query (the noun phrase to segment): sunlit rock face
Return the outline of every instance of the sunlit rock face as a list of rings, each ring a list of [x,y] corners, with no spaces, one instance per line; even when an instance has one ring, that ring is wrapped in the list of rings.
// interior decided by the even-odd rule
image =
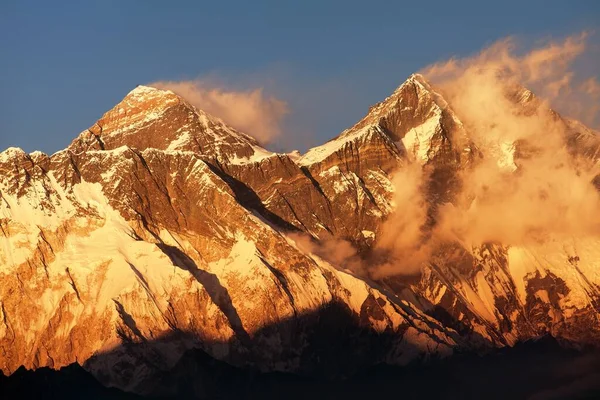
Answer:
[[[482,158],[460,119],[442,96],[420,75],[413,75],[386,100],[372,107],[366,117],[334,139],[303,154],[276,154],[261,147],[255,140],[194,107],[172,92],[139,86],[62,151],[50,156],[37,152],[31,154],[12,148],[0,153],[0,369],[8,375],[19,368],[59,367],[78,362],[104,383],[140,393],[161,392],[155,377],[175,367],[186,350],[197,348],[220,360],[265,371],[288,371],[342,377],[375,363],[405,364],[434,357],[445,357],[457,349],[484,350],[550,334],[567,344],[599,345],[600,237],[581,237],[529,246],[509,246],[498,242],[470,248],[463,243],[447,243],[430,256],[418,275],[374,279],[316,250],[321,242],[343,239],[365,264],[372,258],[383,223],[394,210],[392,173],[415,162],[428,172],[423,186],[433,226],[439,205],[454,201],[461,183],[461,173]],[[574,153],[597,161],[599,135],[574,121],[563,121],[569,128],[567,143]]]

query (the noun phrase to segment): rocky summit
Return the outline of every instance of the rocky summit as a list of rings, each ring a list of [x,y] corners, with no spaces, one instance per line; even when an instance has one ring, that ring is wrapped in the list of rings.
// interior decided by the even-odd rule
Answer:
[[[423,230],[434,229],[440,207],[458,203],[463,174],[486,157],[472,137],[467,121],[422,75],[414,74],[356,124],[332,140],[305,153],[271,153],[252,138],[197,108],[172,92],[139,85],[66,148],[52,155],[9,148],[0,154],[0,369],[7,376],[24,367],[57,369],[76,363],[105,385],[140,394],[168,395],[176,392],[177,381],[161,378],[171,371],[181,376],[191,371],[183,363],[194,350],[218,363],[265,372],[286,372],[330,378],[346,377],[376,364],[407,365],[466,352],[480,354],[550,335],[566,348],[600,347],[600,234],[518,244],[493,241],[474,245],[454,240],[438,243],[427,259],[418,263],[418,273],[381,276],[369,273],[368,265],[386,257],[378,248],[385,223],[398,210],[394,201],[394,173],[416,166],[424,171],[422,185],[428,221]],[[564,143],[570,154],[597,168],[600,158],[600,134],[548,110],[565,132]],[[520,173],[519,158],[535,157],[524,142],[501,147],[514,175]],[[508,97],[527,114],[545,106],[532,93],[521,88]],[[352,253],[352,264],[342,253]],[[352,268],[355,261],[367,268]]]

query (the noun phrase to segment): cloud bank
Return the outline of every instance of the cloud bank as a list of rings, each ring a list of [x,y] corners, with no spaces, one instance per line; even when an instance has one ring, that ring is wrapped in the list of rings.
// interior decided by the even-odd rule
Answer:
[[[580,76],[573,63],[586,52],[586,37],[585,33],[519,53],[515,38],[503,39],[471,57],[438,63],[425,68],[422,73],[448,102],[451,109],[461,121],[468,137],[467,143],[453,137],[452,144],[460,153],[464,146],[470,146],[475,157],[468,168],[456,168],[453,172],[461,183],[459,192],[450,203],[441,203],[424,195],[429,182],[431,169],[448,167],[431,164],[424,166],[409,160],[392,177],[394,191],[392,202],[394,209],[380,228],[371,255],[361,259],[348,242],[327,238],[318,245],[311,243],[307,249],[334,264],[375,279],[396,275],[417,275],[423,266],[441,254],[446,257],[449,248],[458,244],[468,251],[487,242],[511,246],[527,246],[549,241],[600,234],[600,195],[591,182],[600,172],[600,161],[590,159],[589,155],[577,154],[568,142],[573,133],[567,122],[551,110],[557,108],[568,114],[593,120],[597,117],[597,101],[590,101],[600,94],[597,77]],[[535,94],[525,88],[533,88]]]
[[[462,84],[475,85],[482,82],[488,91],[492,83],[496,82],[496,90],[510,84],[519,84],[533,90],[537,95],[550,103],[552,107],[563,114],[581,121],[592,127],[598,127],[600,109],[596,106],[600,98],[600,84],[597,76],[585,76],[578,70],[576,61],[587,56],[589,63],[597,62],[598,52],[587,43],[591,33],[584,32],[566,38],[561,41],[550,41],[528,51],[523,51],[516,38],[512,37],[501,39],[474,56],[461,59],[453,58],[447,61],[436,63],[423,69],[421,73],[435,84],[440,85],[455,98],[458,97],[456,91]],[[472,93],[467,99],[476,100]],[[482,96],[493,93],[483,92]]]
[[[233,127],[257,139],[260,143],[265,144],[271,142],[282,133],[282,121],[289,111],[287,102],[265,94],[262,88],[247,90],[234,90],[219,86],[207,80],[196,79],[198,80],[174,81],[157,81],[148,85],[158,88],[170,90],[184,98],[197,108],[202,110],[221,119]]]
[[[598,162],[577,156],[567,145],[567,139],[571,133],[567,124],[551,110],[549,106],[572,110],[592,120],[596,118],[597,102],[589,102],[590,97],[598,96],[599,89],[597,77],[580,78],[573,67],[574,61],[585,52],[587,34],[581,34],[541,46],[518,56],[513,38],[503,39],[475,56],[464,59],[453,59],[427,67],[421,72],[444,97],[463,123],[470,140],[481,156],[476,159],[472,167],[457,171],[462,185],[461,192],[453,202],[439,205],[435,225],[427,226],[427,204],[420,189],[428,178],[412,166],[400,170],[393,178],[395,210],[382,226],[376,248],[385,250],[391,255],[390,262],[370,266],[370,275],[379,278],[390,275],[414,274],[443,243],[458,242],[468,248],[491,242],[507,245],[526,245],[572,237],[600,234],[600,196],[591,182],[600,171]],[[538,97],[521,85],[535,88]]]

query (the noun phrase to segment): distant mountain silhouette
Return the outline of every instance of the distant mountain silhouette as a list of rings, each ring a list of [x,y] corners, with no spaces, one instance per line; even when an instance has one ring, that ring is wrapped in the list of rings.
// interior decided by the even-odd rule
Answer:
[[[412,399],[433,398],[456,399],[591,399],[600,397],[600,383],[598,379],[600,367],[600,354],[567,350],[549,336],[539,340],[523,343],[511,348],[498,350],[482,357],[469,354],[460,354],[445,360],[437,360],[425,365],[414,365],[402,368],[384,365],[369,368],[349,378],[328,380],[285,373],[263,373],[247,368],[237,368],[215,359],[200,350],[189,350],[173,369],[158,377],[157,388],[170,387],[176,391],[168,396],[141,396],[105,387],[80,366],[75,364],[58,370],[46,368],[30,371],[21,368],[9,377],[0,376],[0,393],[7,399],[258,399],[338,399],[393,398]]]

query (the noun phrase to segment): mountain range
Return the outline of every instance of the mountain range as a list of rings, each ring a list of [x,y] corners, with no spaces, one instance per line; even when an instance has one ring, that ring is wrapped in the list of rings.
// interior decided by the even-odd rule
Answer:
[[[347,378],[376,365],[413,366],[463,354],[485,354],[549,335],[567,349],[597,348],[600,343],[600,234],[593,222],[597,203],[572,203],[573,208],[589,214],[591,229],[573,231],[567,222],[579,220],[569,207],[550,220],[565,235],[550,235],[534,226],[513,242],[487,235],[481,240],[445,229],[450,214],[487,204],[480,191],[468,191],[482,165],[496,167],[502,182],[527,176],[531,161],[546,156],[533,138],[482,144],[471,117],[453,106],[453,99],[416,73],[352,127],[326,143],[305,152],[275,153],[263,148],[256,140],[197,108],[171,91],[140,85],[62,150],[52,155],[10,148],[0,153],[0,368],[6,376],[25,369],[60,368],[78,363],[103,385],[142,395],[173,395],[179,382],[163,378],[176,370],[176,377],[200,370],[181,366],[193,351],[216,363],[267,373],[291,373],[328,379]],[[543,115],[561,135],[560,150],[572,160],[577,177],[584,177],[596,198],[600,190],[600,134],[579,122],[561,116],[525,87],[509,87],[503,97],[523,119]],[[475,222],[496,232],[513,232],[514,215],[503,209],[503,215],[479,217]],[[537,193],[554,213],[552,198],[566,193],[561,186],[557,192]],[[491,179],[482,189],[492,197],[499,196]]]

